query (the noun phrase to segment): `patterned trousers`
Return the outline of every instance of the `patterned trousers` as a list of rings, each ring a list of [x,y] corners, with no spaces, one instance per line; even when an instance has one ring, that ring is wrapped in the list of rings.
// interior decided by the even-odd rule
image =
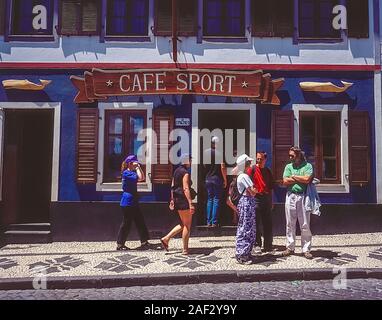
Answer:
[[[256,202],[254,197],[242,196],[240,200],[238,205],[239,219],[237,230],[236,241],[236,258],[250,258],[251,252],[256,240]]]

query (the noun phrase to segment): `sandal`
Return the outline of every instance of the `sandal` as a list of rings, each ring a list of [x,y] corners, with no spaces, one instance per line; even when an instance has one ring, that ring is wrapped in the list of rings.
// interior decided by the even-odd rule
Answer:
[[[130,250],[127,246],[123,245],[118,245],[116,249],[117,251],[121,251]]]
[[[169,243],[167,243],[162,239],[160,239],[163,249],[168,252],[169,251],[168,244]]]
[[[189,250],[183,250],[182,253],[182,255],[189,255]]]

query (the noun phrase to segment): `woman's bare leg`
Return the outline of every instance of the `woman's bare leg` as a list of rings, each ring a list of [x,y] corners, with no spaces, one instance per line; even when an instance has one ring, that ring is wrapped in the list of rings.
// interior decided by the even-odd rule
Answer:
[[[160,239],[168,245],[169,242],[171,238],[172,238],[183,230],[183,226],[180,224],[177,225],[164,237]],[[178,210],[178,214],[180,215],[181,210]]]
[[[189,248],[188,246],[192,222],[192,215],[190,212],[190,210],[179,210],[179,214],[183,225],[182,239],[183,243],[183,252],[184,254],[188,254]]]

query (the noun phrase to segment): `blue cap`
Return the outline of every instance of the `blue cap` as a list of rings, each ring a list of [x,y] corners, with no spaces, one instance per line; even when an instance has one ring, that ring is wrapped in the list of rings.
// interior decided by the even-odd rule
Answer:
[[[137,156],[135,155],[129,155],[129,157],[128,155],[124,161],[127,165],[128,164],[132,162],[138,162]]]

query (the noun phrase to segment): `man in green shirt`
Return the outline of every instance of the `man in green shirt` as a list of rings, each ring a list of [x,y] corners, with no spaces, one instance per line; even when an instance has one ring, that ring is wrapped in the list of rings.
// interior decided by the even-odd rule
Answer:
[[[288,256],[294,253],[295,248],[296,228],[296,223],[298,219],[301,231],[301,245],[304,256],[308,259],[314,258],[310,252],[311,248],[312,235],[310,228],[310,212],[306,212],[304,205],[304,194],[308,185],[311,181],[313,177],[313,168],[311,164],[306,161],[304,153],[299,147],[292,147],[289,151],[289,156],[291,163],[287,164],[284,170],[283,179],[283,184],[287,186],[288,191],[287,192],[285,205],[286,221],[286,249],[283,253],[283,256]]]

